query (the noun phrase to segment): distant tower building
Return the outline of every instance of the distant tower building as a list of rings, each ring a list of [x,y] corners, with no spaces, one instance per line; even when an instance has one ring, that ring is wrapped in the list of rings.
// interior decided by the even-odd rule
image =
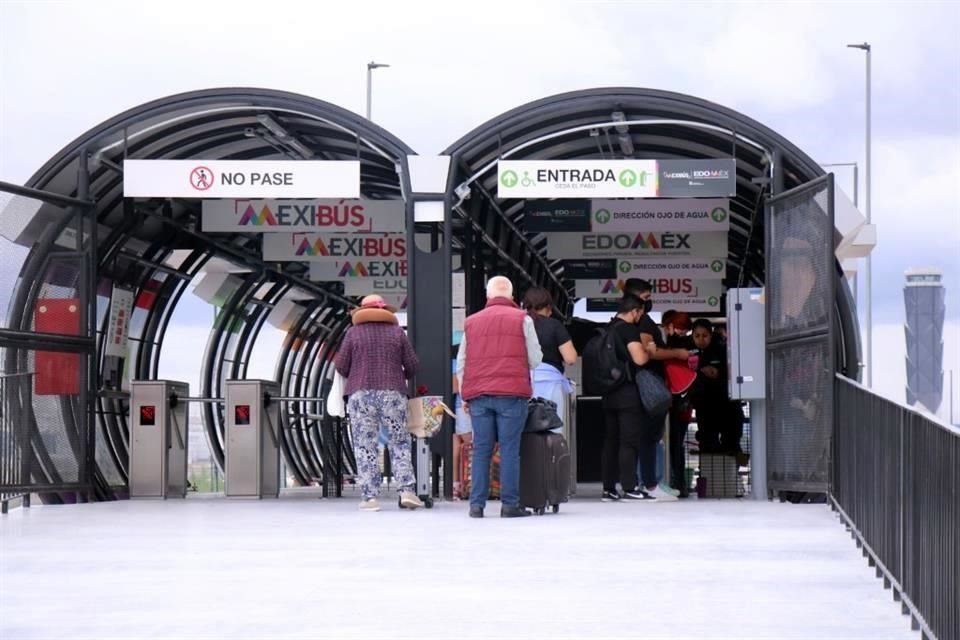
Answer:
[[[907,380],[906,396],[908,405],[919,405],[936,415],[942,401],[943,379],[943,333],[945,314],[945,290],[942,284],[942,272],[935,269],[919,269],[906,271],[906,283],[904,288]]]

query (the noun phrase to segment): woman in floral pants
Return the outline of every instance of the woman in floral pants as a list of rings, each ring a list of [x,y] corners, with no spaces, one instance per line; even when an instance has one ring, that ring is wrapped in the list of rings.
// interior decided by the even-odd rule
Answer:
[[[380,508],[378,497],[381,481],[379,461],[381,426],[390,434],[388,444],[395,477],[400,493],[400,508],[415,509],[424,505],[415,492],[415,479],[412,468],[410,436],[407,429],[407,381],[413,377],[418,361],[404,330],[400,327],[393,311],[378,295],[364,297],[359,309],[353,313],[352,323],[337,353],[335,364],[337,370],[345,379],[345,393],[348,397],[347,410],[351,420],[352,440],[354,446],[362,495],[360,510],[377,512]]]

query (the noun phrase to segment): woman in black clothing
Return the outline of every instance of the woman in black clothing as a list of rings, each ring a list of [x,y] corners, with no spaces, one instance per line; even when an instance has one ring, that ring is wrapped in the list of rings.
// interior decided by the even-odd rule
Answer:
[[[743,430],[743,415],[740,403],[731,401],[728,390],[728,370],[725,345],[714,336],[712,323],[706,319],[700,319],[693,323],[693,340],[696,347],[700,350],[698,368],[700,379],[694,397],[694,406],[696,410],[700,448],[705,453],[725,453],[736,454],[740,452],[740,441]]]
[[[523,301],[523,307],[532,318],[543,356],[542,362],[532,373],[533,395],[553,401],[557,406],[557,414],[566,425],[567,421],[567,398],[573,391],[573,385],[564,373],[564,364],[574,364],[578,357],[570,336],[563,324],[553,316],[553,298],[546,289],[534,287],[526,291]]]

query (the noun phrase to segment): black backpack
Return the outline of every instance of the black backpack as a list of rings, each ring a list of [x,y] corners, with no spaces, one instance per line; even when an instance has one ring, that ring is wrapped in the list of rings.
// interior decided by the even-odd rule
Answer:
[[[613,321],[589,340],[584,349],[582,359],[585,392],[591,395],[605,396],[631,380],[631,373],[630,364],[621,356],[624,350],[620,346],[621,342],[613,330]]]

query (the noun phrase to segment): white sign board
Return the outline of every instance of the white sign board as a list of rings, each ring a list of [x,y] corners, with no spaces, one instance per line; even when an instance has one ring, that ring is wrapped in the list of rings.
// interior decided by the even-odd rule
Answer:
[[[127,356],[129,324],[134,302],[134,291],[113,286],[109,310],[109,321],[107,333],[104,345],[104,354],[108,356],[123,357]]]
[[[543,234],[547,241],[547,254],[550,259],[613,258],[625,258],[671,256],[694,256],[702,258],[726,258],[728,237],[726,231],[701,232],[641,231],[639,232],[605,233],[589,233],[553,232]]]
[[[455,308],[458,307],[465,307],[465,273],[452,273],[452,299],[451,306]]]
[[[464,330],[464,326],[466,314],[464,308],[452,308],[452,331],[457,332],[461,332]]]
[[[661,278],[651,281],[654,286],[652,301],[655,309],[659,311],[674,309],[679,311],[700,312],[717,311],[720,307],[720,298],[723,289],[721,280],[694,280],[686,278]],[[623,293],[624,280],[576,280],[575,285],[575,296],[582,298],[621,298]]]
[[[591,205],[591,231],[604,233],[630,231],[728,231],[730,226],[729,217],[729,200],[717,198],[711,199],[698,199],[688,198],[651,200],[647,199],[629,200],[594,199]]]
[[[723,279],[726,274],[726,260],[722,258],[701,259],[697,258],[645,258],[641,259],[623,259],[617,260],[617,277],[621,279],[640,278],[648,281],[657,278],[688,278],[698,280]]]
[[[305,231],[367,232],[401,232],[405,230],[404,202],[400,200],[353,200],[347,199],[307,200],[247,200],[225,199],[221,200],[204,200],[202,207],[202,231],[207,232],[246,232],[250,233]]]
[[[586,198],[610,198],[617,197],[640,198],[656,197],[658,193],[658,166],[656,160],[594,160],[522,161],[500,160],[498,164],[498,198],[554,198],[563,197]]]
[[[313,281],[328,281],[376,278],[407,278],[407,259],[400,260],[342,260],[330,262],[309,262],[309,279]]]
[[[239,161],[198,159],[194,160],[124,160],[124,197],[235,198],[358,198],[360,183],[360,161]]]
[[[372,259],[391,260],[406,259],[406,234],[370,234],[304,233],[264,234],[262,248],[264,261],[309,261],[328,262]]]
[[[384,295],[389,294],[396,295],[401,294],[405,294],[407,290],[407,278],[351,278],[344,280],[344,294],[348,296],[364,296],[372,294]]]

